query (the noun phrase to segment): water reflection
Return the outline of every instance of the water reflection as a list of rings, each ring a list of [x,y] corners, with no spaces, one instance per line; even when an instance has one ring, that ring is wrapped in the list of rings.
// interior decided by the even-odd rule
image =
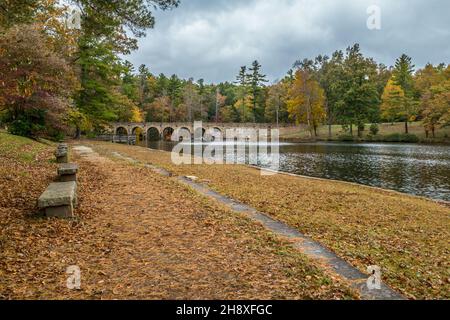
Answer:
[[[450,146],[436,146],[405,144],[382,144],[330,143],[298,144],[280,144],[280,170],[287,172],[308,176],[354,182],[372,186],[396,190],[407,193],[450,201]],[[168,151],[172,151],[174,144],[169,142],[155,142],[149,144],[150,148]],[[263,167],[268,165],[262,159],[258,159],[258,164]],[[246,159],[248,163],[248,154]]]

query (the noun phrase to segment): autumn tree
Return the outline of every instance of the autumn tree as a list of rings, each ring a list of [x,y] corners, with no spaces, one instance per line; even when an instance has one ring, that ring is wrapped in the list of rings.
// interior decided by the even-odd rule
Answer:
[[[10,124],[10,130],[16,134],[30,136],[34,136],[42,134],[53,135],[59,134],[63,128],[64,118],[67,114],[71,105],[70,99],[73,92],[77,87],[77,81],[73,70],[65,58],[61,55],[51,50],[47,37],[39,25],[20,25],[11,27],[0,38],[0,110],[4,115],[6,122]]]
[[[17,55],[16,59],[26,59],[23,61],[15,61],[25,69],[16,71],[28,73],[33,78],[35,88],[40,87],[48,91],[52,89],[45,81],[54,80],[50,74],[57,78],[64,79],[72,78],[69,82],[74,85],[68,85],[66,81],[62,80],[60,85],[67,85],[59,96],[64,97],[64,102],[56,100],[54,96],[58,94],[56,90],[51,94],[40,92],[41,106],[34,108],[35,112],[38,108],[42,111],[37,119],[33,119],[35,129],[30,131],[25,124],[31,120],[22,119],[24,135],[49,134],[49,131],[62,133],[60,129],[65,128],[64,118],[70,114],[75,114],[78,110],[73,110],[70,98],[77,86],[73,64],[73,55],[76,50],[76,40],[79,35],[79,31],[69,27],[66,21],[68,6],[57,0],[23,0],[19,1],[3,1],[0,5],[0,34],[6,37],[8,33],[18,28],[25,33],[16,39],[20,42],[24,37],[30,41],[29,48],[23,52],[34,56],[28,60],[22,55]],[[37,123],[42,123],[44,118],[54,113],[56,108],[61,109],[57,117],[52,117],[53,121],[47,127]],[[9,52],[3,52],[5,57],[13,58],[10,54],[25,44],[20,43],[17,47],[6,48]],[[46,64],[51,65],[51,60],[58,60],[54,68],[40,68]],[[33,53],[32,45],[38,40],[37,52]],[[37,126],[46,127],[50,130],[36,130]],[[44,110],[43,106],[45,102],[50,104],[48,110]],[[62,67],[66,75],[59,75]],[[8,101],[8,97],[0,97],[0,100]],[[8,78],[13,81],[23,81],[13,78]],[[31,114],[21,114],[26,118]],[[3,112],[8,118],[11,114]],[[32,94],[33,99],[37,98],[36,94]],[[42,54],[43,60],[37,57]],[[11,117],[5,121],[13,121]],[[19,77],[26,77],[23,73]],[[49,102],[53,96],[53,103]],[[14,128],[14,125],[9,127]]]
[[[310,132],[310,136],[313,137],[313,135],[317,136],[317,126],[324,120],[325,114],[324,105],[325,99],[324,92],[316,80],[313,79],[311,73],[306,69],[300,69],[296,72],[294,81],[288,92],[288,97],[287,106],[290,117],[295,120],[298,124],[303,123],[307,124]]]
[[[434,138],[436,128],[440,126],[446,126],[450,124],[450,65],[445,69],[433,66],[429,64],[423,69],[418,71],[415,80],[415,86],[421,96],[420,101],[421,115],[423,118],[423,123],[428,137],[430,130]]]
[[[289,117],[286,100],[288,95],[289,83],[286,79],[268,87],[268,95],[266,103],[265,114],[265,119],[270,122],[279,124],[281,122],[287,122]]]
[[[446,69],[443,71],[444,77],[445,79],[443,84],[442,85],[444,88],[444,92],[441,98],[439,98],[443,101],[444,109],[443,115],[441,117],[440,121],[440,125],[443,127],[450,126],[450,65],[448,65]]]
[[[215,122],[219,122],[220,118],[220,112],[221,108],[225,106],[226,102],[226,96],[222,95],[219,87],[216,87],[216,98],[215,113],[214,118]]]
[[[147,115],[146,121],[151,122],[169,122],[171,103],[170,98],[166,96],[162,96],[164,97],[160,97],[156,98],[153,102],[146,106],[145,111]]]
[[[181,107],[186,111],[181,114],[177,116],[178,120],[182,120],[186,121],[193,122],[198,111],[201,116],[202,111],[200,106],[201,98],[196,86],[193,82],[193,79],[189,79],[189,81],[185,85],[183,89],[183,102]]]
[[[253,114],[252,109],[253,111],[253,103],[252,96],[248,95],[242,99],[240,99],[235,103],[234,108],[237,112],[239,114],[239,118],[242,123],[251,122],[254,120]]]
[[[414,89],[418,94],[420,96],[424,94],[429,88],[440,83],[440,82],[445,81],[446,75],[446,66],[444,65],[433,66],[431,63],[427,63],[424,68],[417,71],[414,77]]]
[[[387,84],[385,88],[382,96],[381,113],[382,118],[392,123],[398,119],[401,110],[403,105],[403,100],[405,96],[404,92],[400,85],[397,85],[393,79],[390,79]]]
[[[444,126],[448,125],[450,105],[450,82],[446,82],[446,83],[439,85],[431,87],[429,91],[422,97],[422,103],[424,104],[424,108],[422,112],[423,120],[423,124],[425,128],[428,137],[430,130],[434,139],[435,133],[436,128],[440,126]]]

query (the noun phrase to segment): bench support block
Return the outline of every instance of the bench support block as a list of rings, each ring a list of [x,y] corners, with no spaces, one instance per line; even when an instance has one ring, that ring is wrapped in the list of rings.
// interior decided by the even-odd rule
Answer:
[[[71,181],[75,182],[77,181],[76,174],[71,174],[69,175],[61,175],[59,178],[60,182],[73,182]]]
[[[61,164],[62,163],[68,163],[68,156],[67,154],[62,156],[57,156],[56,159],[57,163]]]
[[[67,205],[65,206],[51,207],[45,208],[45,214],[47,217],[66,218],[72,218],[74,217],[74,213],[73,206],[71,205]]]

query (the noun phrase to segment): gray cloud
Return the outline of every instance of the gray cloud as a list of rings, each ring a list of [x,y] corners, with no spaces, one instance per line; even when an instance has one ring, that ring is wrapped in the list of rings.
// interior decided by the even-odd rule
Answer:
[[[263,66],[264,71],[272,81],[283,76],[295,60],[302,58],[312,58],[319,54],[330,54],[337,49],[343,49],[356,42],[360,43],[364,53],[387,65],[392,65],[397,57],[404,53],[412,56],[417,66],[423,66],[428,62],[437,63],[444,62],[449,64],[450,50],[450,21],[447,16],[450,11],[450,2],[446,0],[297,0],[182,0],[180,7],[168,12],[156,12],[157,23],[155,29],[149,31],[147,37],[139,41],[140,49],[127,58],[136,65],[145,64],[155,73],[176,74],[185,78],[204,79],[209,82],[233,81],[241,65],[248,65],[257,58]],[[366,26],[368,15],[366,11],[369,6],[375,4],[381,8],[382,30],[370,31]]]

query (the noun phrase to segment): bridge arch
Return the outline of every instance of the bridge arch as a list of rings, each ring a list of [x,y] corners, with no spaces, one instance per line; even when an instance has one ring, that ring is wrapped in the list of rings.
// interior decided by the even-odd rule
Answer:
[[[174,132],[175,131],[174,128],[170,127],[166,127],[163,131],[162,137],[164,141],[171,141],[172,135]]]
[[[144,135],[145,133],[143,128],[139,126],[137,126],[132,129],[132,135],[136,136],[137,143],[138,142],[144,141]]]
[[[154,127],[150,127],[147,131],[147,140],[150,141],[160,141],[161,139],[161,134],[158,128]]]
[[[119,136],[128,136],[128,131],[126,127],[120,126],[121,127],[117,127],[115,134]]]

